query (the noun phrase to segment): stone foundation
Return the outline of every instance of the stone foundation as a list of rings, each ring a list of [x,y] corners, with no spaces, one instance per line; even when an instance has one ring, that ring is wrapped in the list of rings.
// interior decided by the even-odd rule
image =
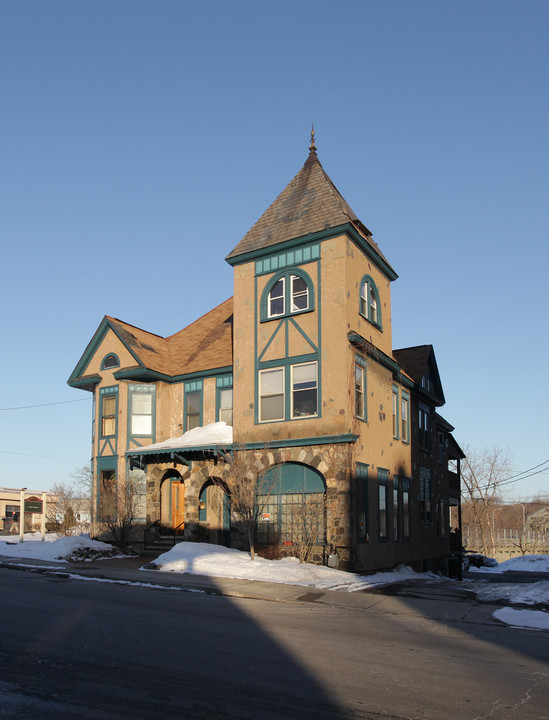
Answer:
[[[274,466],[289,462],[307,465],[322,473],[326,486],[326,547],[316,547],[313,554],[316,563],[327,562],[328,553],[337,553],[338,561],[337,568],[349,570],[351,559],[351,498],[350,481],[353,456],[351,444],[328,444],[323,445],[287,448],[263,448],[259,450],[239,449],[235,451],[239,457],[235,462],[240,467],[249,466],[251,472],[261,475]],[[235,472],[229,456],[206,460],[193,461],[190,469],[184,465],[173,463],[149,465],[147,472],[147,523],[160,520],[164,524],[167,518],[166,507],[168,500],[169,477],[180,477],[185,485],[185,521],[184,538],[190,541],[204,541],[206,524],[199,521],[199,496],[203,485],[213,478],[224,484]],[[232,546],[247,549],[247,538],[233,518],[231,533]],[[280,553],[290,554],[288,550],[280,547]]]

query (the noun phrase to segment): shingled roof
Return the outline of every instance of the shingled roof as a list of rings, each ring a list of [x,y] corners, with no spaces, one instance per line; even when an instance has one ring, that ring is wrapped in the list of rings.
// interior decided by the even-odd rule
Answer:
[[[143,366],[150,370],[171,376],[193,373],[232,365],[232,326],[233,298],[226,301],[174,335],[164,338],[140,329],[115,318],[107,317],[108,322],[114,331]]]
[[[367,242],[383,260],[387,262],[371,238],[371,233],[361,222],[325,172],[313,148],[310,153],[303,167],[241,240],[227,257],[227,261],[244,254],[251,253],[300,237],[351,223]]]
[[[429,344],[395,350],[393,350],[393,356],[418,386],[421,386],[422,377],[426,374],[430,376],[434,386],[433,396],[437,398],[440,406],[446,403],[434,352],[433,346]]]

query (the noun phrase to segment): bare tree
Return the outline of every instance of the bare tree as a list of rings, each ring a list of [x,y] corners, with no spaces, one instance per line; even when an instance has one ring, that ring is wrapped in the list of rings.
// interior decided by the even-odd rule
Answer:
[[[300,563],[308,562],[314,546],[324,541],[321,537],[324,527],[325,495],[321,493],[298,494],[288,496],[292,502],[287,508],[289,536],[296,556]]]
[[[263,461],[266,450],[256,451],[247,451],[242,448],[235,448],[225,457],[227,465],[223,480],[215,478],[214,482],[228,490],[231,504],[231,512],[244,529],[248,541],[251,560],[255,560],[255,541],[259,520],[262,516],[269,502],[270,496],[277,480],[277,475],[273,472],[266,474],[266,467]]]
[[[121,548],[125,548],[127,544],[130,530],[140,515],[143,491],[142,484],[130,475],[129,477],[119,477],[116,483],[113,470],[112,476],[104,474],[99,481],[100,485],[97,496],[96,527],[99,531],[109,535],[115,545]]]
[[[462,509],[463,524],[475,528],[478,534],[477,541],[479,550],[487,554],[493,554],[494,548],[494,511],[501,503],[501,497],[502,487],[511,474],[511,462],[508,452],[495,447],[479,451],[469,448],[465,450],[466,456],[461,465],[462,493],[464,502]]]
[[[46,508],[46,519],[49,526],[62,536],[68,536],[80,534],[86,530],[87,524],[85,520],[82,516],[82,501],[75,489],[74,485],[68,483],[58,482],[52,486],[51,493],[54,498],[54,502],[47,503]]]

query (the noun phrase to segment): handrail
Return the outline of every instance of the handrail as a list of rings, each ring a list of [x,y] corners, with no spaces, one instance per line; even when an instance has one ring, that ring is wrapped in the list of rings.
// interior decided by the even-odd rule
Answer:
[[[173,544],[175,547],[176,541],[175,539],[177,530],[183,525],[185,521],[183,521],[175,528],[173,528]]]

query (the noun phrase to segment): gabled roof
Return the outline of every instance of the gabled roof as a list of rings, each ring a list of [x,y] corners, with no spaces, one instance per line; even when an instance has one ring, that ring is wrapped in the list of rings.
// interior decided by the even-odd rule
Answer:
[[[432,392],[428,393],[438,406],[443,405],[445,401],[443,390],[435,357],[434,350],[432,345],[423,345],[402,349],[394,350],[393,355],[397,362],[401,365],[414,381],[418,389],[425,393],[426,391],[422,387],[422,379],[425,374],[431,379],[433,386]]]
[[[106,315],[68,381],[70,385],[91,389],[98,376],[86,376],[86,370],[91,360],[108,331],[112,330],[135,359],[135,365],[117,370],[114,375],[120,379],[129,377],[146,379],[145,371],[169,378],[232,366],[232,326],[233,300],[230,298],[179,332],[166,338],[156,335],[112,317]]]
[[[256,252],[288,241],[332,228],[339,228],[343,226],[352,226],[383,261],[389,265],[372,238],[371,233],[361,222],[325,172],[317,157],[315,150],[311,150],[303,167],[263,214],[226,258],[228,262],[238,256]]]

